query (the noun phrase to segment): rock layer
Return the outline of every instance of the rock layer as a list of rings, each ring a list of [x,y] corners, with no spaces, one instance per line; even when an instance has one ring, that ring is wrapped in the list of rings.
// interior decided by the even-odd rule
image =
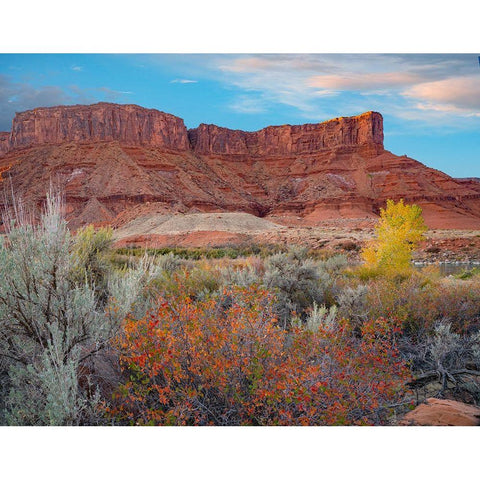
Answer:
[[[177,117],[152,109],[147,109],[134,105],[120,105],[105,103],[100,103],[89,106],[66,106],[46,108],[39,108],[16,114],[13,123],[9,145],[10,149],[36,146],[44,144],[60,144],[66,142],[77,142],[119,141],[126,144],[151,146],[177,150],[185,150],[189,148],[187,133],[183,120]]]
[[[378,112],[369,112],[353,117],[342,117],[317,124],[271,126],[255,132],[248,132],[201,124],[198,128],[187,131],[182,119],[153,109],[147,109],[134,105],[121,105],[106,103],[99,103],[91,106],[67,106],[40,108],[19,113],[14,118],[11,132],[0,132],[0,156],[10,150],[47,144],[58,144],[71,142],[82,143],[105,141],[118,141],[125,144],[180,150],[192,149],[196,154],[249,155],[259,156],[313,153],[334,148],[368,146],[383,149],[383,118]]]
[[[412,411],[406,414],[398,424],[404,426],[476,426],[480,425],[480,408],[475,406],[452,400],[442,400],[434,398],[428,398],[425,403],[418,406]]]
[[[102,104],[88,106],[40,108],[16,115],[11,133],[0,134],[0,182],[7,177],[17,195],[36,205],[40,205],[52,181],[65,191],[68,217],[74,226],[115,221],[116,217],[132,219],[140,205],[144,216],[153,208],[165,213],[244,212],[267,218],[276,223],[294,226],[314,226],[337,219],[358,219],[360,225],[375,220],[387,199],[403,199],[422,206],[427,225],[433,228],[480,229],[480,183],[473,180],[457,180],[406,156],[397,156],[383,149],[382,116],[372,111],[355,117],[343,117],[318,124],[270,127],[254,132],[244,132],[205,124],[187,132],[182,120],[172,115],[131,105]]]
[[[1,157],[7,153],[7,152],[10,148],[10,132],[0,132],[0,157]]]
[[[224,155],[238,155],[269,156],[311,153],[341,147],[376,146],[383,150],[383,118],[378,112],[368,112],[355,117],[342,117],[317,124],[271,126],[255,132],[247,132],[239,130],[232,130],[212,125],[201,124],[198,128],[189,130],[188,134],[194,152],[201,155],[219,154]]]

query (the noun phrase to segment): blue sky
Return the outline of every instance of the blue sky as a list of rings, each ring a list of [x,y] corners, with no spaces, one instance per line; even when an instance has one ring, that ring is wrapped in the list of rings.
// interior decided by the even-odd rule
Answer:
[[[35,107],[65,104],[86,104],[104,101],[135,104],[168,112],[183,118],[189,129],[203,122],[244,130],[256,130],[269,125],[314,123],[338,116],[351,116],[373,109],[384,115],[385,147],[398,155],[406,154],[430,166],[457,177],[480,176],[480,68],[477,55],[435,54],[330,54],[211,55],[203,54],[129,54],[0,54],[0,130],[9,130],[14,113]]]

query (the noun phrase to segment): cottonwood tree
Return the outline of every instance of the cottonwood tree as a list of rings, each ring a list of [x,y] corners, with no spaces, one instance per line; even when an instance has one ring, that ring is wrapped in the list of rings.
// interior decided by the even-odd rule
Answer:
[[[385,273],[401,273],[409,269],[413,251],[417,246],[427,228],[424,223],[421,207],[414,205],[406,205],[402,199],[397,203],[389,199],[385,209],[381,209],[380,219],[375,229],[376,239],[368,244],[361,253],[367,268]]]

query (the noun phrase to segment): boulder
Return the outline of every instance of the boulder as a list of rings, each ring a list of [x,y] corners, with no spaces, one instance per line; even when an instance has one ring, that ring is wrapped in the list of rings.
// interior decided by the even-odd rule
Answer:
[[[418,406],[413,410],[405,415],[398,425],[404,426],[475,426],[480,425],[480,408],[475,406],[452,400],[445,400],[430,398],[425,403]]]

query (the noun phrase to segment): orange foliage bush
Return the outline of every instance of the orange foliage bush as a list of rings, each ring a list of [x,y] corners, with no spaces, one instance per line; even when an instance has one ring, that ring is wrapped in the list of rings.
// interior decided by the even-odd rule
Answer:
[[[313,333],[298,326],[289,331],[279,327],[272,311],[273,300],[268,292],[255,287],[244,289],[236,288],[223,292],[222,298],[193,302],[188,296],[180,295],[163,300],[156,311],[139,320],[127,319],[122,337],[116,341],[121,353],[121,361],[130,378],[118,390],[107,413],[122,423],[142,425],[329,425],[383,423],[389,410],[388,404],[401,401],[405,393],[403,389],[409,371],[400,359],[395,344],[397,329],[392,321],[381,319],[365,323],[361,338],[354,336],[348,322],[340,322],[337,328],[331,330],[320,328]]]

